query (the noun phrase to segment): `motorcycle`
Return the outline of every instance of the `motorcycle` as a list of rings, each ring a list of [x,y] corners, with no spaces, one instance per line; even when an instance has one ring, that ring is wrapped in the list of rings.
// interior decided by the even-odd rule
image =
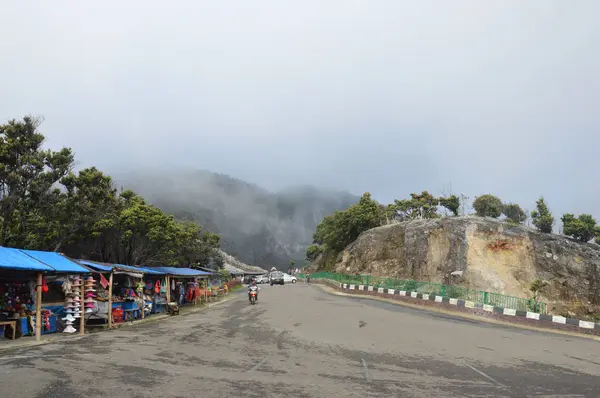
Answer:
[[[251,290],[250,293],[250,302],[253,306],[256,302],[257,296],[257,291],[255,290]]]

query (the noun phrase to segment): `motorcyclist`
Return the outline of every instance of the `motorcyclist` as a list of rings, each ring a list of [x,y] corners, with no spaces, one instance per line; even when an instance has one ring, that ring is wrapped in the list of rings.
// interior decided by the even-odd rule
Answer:
[[[252,291],[256,291],[256,302],[258,299],[258,292],[260,291],[260,287],[257,286],[256,281],[253,277],[253,279],[251,283],[248,288],[248,297],[250,301],[250,292]]]

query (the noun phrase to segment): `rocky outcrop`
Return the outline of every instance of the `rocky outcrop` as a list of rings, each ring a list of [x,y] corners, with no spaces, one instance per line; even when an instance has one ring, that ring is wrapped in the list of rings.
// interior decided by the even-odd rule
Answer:
[[[541,233],[524,226],[514,226],[497,220],[470,216],[405,222],[376,228],[365,232],[342,253],[336,265],[336,271],[343,273],[358,273],[459,285],[524,298],[530,296],[529,288],[532,281],[539,279],[548,283],[541,296],[549,305],[549,310],[557,314],[585,316],[592,317],[593,313],[600,314],[600,246],[593,244],[581,243],[560,235]]]

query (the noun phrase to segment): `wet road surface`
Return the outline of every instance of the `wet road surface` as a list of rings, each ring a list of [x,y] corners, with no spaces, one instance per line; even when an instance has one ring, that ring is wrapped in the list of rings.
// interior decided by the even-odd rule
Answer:
[[[240,397],[505,397],[600,397],[600,343],[586,339],[517,329],[416,310],[379,301],[330,295],[316,286],[298,285],[263,286],[256,306],[250,306],[243,292],[230,301],[198,313],[173,317],[168,320],[94,334],[81,339],[0,353],[0,396],[5,397]]]

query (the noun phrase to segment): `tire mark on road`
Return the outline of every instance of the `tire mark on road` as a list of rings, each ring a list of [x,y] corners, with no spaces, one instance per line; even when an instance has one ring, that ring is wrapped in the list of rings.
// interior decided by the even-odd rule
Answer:
[[[501,383],[495,379],[481,371],[472,366],[468,364],[464,364],[468,367],[485,378],[492,382],[498,386],[503,388],[507,388],[507,386]]]
[[[266,362],[269,357],[270,356],[266,356],[259,362],[248,371],[250,372],[255,371]]]

